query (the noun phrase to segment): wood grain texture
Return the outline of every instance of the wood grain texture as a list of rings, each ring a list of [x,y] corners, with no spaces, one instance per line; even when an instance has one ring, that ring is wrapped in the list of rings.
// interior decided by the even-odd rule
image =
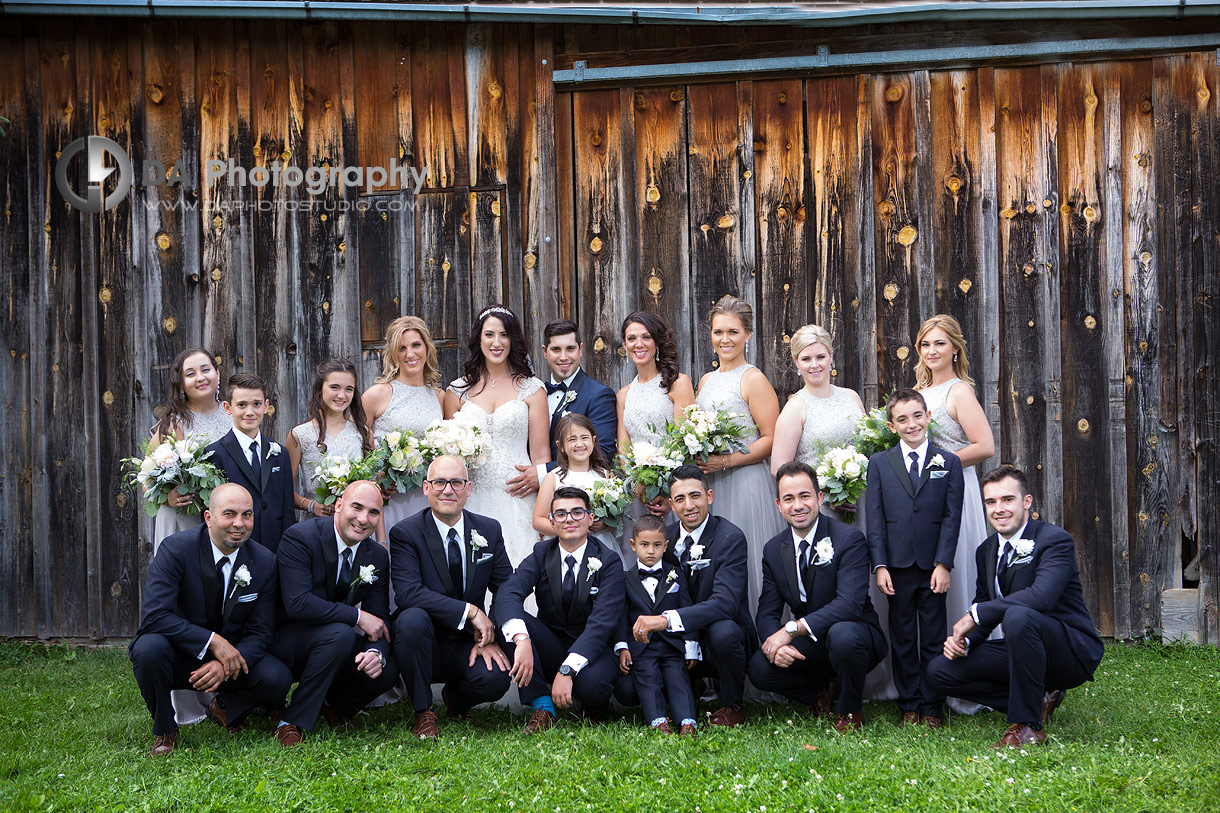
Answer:
[[[425,187],[432,189],[468,186],[470,182],[467,142],[465,136],[466,109],[461,27],[432,23],[417,25],[418,33],[411,43],[411,90],[415,166],[428,171]]]

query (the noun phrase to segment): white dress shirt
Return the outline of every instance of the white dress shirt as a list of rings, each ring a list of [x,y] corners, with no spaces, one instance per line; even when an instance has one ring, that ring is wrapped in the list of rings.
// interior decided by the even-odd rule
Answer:
[[[464,531],[464,513],[460,514],[456,523],[451,526],[446,524],[433,513],[432,518],[435,524],[448,562],[448,536],[450,528],[457,532],[458,541],[462,556],[462,577],[464,586],[466,576],[466,561],[468,557]],[[469,615],[471,606],[468,602],[461,618],[456,625],[456,630],[463,630]]]
[[[1029,522],[1027,520],[1016,533],[1008,537],[997,535],[998,539],[996,565],[996,574],[993,580],[993,584],[994,594],[998,597],[1002,594],[999,582],[999,572],[1000,564],[1011,546],[1012,540],[1021,539]],[[973,603],[970,607],[969,613],[976,623],[979,623],[977,612],[977,603]]]
[[[580,579],[580,571],[587,548],[587,538],[576,550],[569,552],[560,547],[559,553],[561,566],[560,571],[561,584],[569,569],[566,559],[569,555],[575,557],[575,562],[572,566],[573,574],[575,579]],[[502,633],[506,641],[512,641],[516,635],[529,634],[523,618],[512,618],[502,623]],[[571,667],[574,672],[578,673],[588,662],[587,658],[573,652],[566,657],[563,664]]]
[[[926,433],[924,440],[919,447],[911,447],[903,440],[900,441],[904,467],[909,473],[910,467],[910,453],[915,452],[918,456],[918,472],[922,476],[929,447],[929,441]]]
[[[687,531],[682,525],[674,548],[675,554],[680,560],[685,550],[685,540],[688,535],[692,538],[691,546],[700,544],[701,537],[706,529],[711,516],[710,512],[702,523],[693,530]],[[667,620],[667,632],[684,632],[685,629],[678,610],[667,610],[662,613]],[[691,558],[704,558],[700,556]]]
[[[230,560],[224,569],[223,576],[222,595],[227,598],[230,584],[234,570],[234,564],[239,551],[237,550],[230,554],[226,554],[216,547],[215,543],[211,543],[211,549],[213,556],[213,561],[214,565],[218,564],[222,558],[227,556]],[[209,637],[207,642],[197,657],[201,660],[205,657],[211,642],[216,634],[214,631]],[[210,601],[210,597],[205,597],[205,599]]]
[[[250,448],[251,442],[257,442],[260,461],[264,455],[264,446],[261,435],[261,430],[258,430],[254,436],[250,436],[241,431],[235,426],[231,431],[233,435],[242,449],[248,463],[253,467],[254,461]]]
[[[561,403],[561,399],[566,398],[568,394],[575,391],[569,388],[576,376],[580,373],[582,369],[579,365],[570,376],[561,381],[556,380],[553,373],[549,378],[549,384],[556,385],[563,383],[569,387],[568,391],[558,390],[547,394],[548,422]],[[544,479],[548,471],[546,463],[541,463],[536,465],[539,484]]]

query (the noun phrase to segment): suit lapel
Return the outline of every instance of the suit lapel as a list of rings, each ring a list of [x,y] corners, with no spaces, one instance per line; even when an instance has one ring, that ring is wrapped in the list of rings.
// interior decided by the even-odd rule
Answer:
[[[261,447],[263,451],[262,460],[262,464],[260,469],[261,481],[259,485],[260,491],[265,491],[267,487],[273,466],[271,464],[271,441],[265,441]]]
[[[993,600],[997,598],[996,591],[996,578],[998,547],[999,539],[997,534],[994,534],[984,542],[984,566],[986,578],[987,589]]]
[[[642,579],[638,566],[630,570],[626,575],[628,585],[636,594],[641,599],[645,605],[655,609],[655,603],[649,598],[648,593],[642,583]]]
[[[784,571],[794,601],[799,600],[800,590],[798,579],[802,576],[797,571],[795,556],[795,542],[790,532],[781,542],[779,548],[779,554],[781,558]]]
[[[904,465],[905,458],[902,453],[901,441],[899,444],[892,448],[888,454],[888,458],[897,475],[899,480],[904,488],[912,499],[916,497],[916,492],[910,481],[909,471]]]
[[[472,526],[469,514],[465,515],[464,529],[465,543],[467,554],[467,565],[464,572],[464,581],[463,596],[468,596],[472,587],[475,574],[475,564],[481,552],[482,551],[476,550],[472,542],[472,534],[475,530]]]
[[[235,555],[230,568],[229,588],[223,601],[221,627],[227,622],[234,606],[240,590],[237,584],[236,574],[239,569],[248,562],[249,556],[246,550],[243,546]]]
[[[601,552],[599,547],[595,548],[595,538],[586,536],[586,547],[583,559],[578,569],[575,595],[573,603],[573,610],[584,606],[589,596],[592,574],[588,571],[590,558]],[[599,560],[604,558],[598,556]]]
[[[560,558],[560,548],[557,538],[547,552],[544,562],[544,567],[546,572],[554,606],[557,608],[558,615],[566,622],[567,618],[567,610],[562,599],[562,568]]]
[[[214,607],[214,599],[219,588],[216,565],[212,553],[212,546],[204,525],[200,535],[199,558],[199,564],[202,581],[205,614],[214,630],[219,630],[221,619],[215,618]]]
[[[336,587],[338,575],[338,553],[337,544],[332,537],[328,537],[324,534],[320,534],[319,542],[324,565],[325,593],[327,600],[334,601],[336,597]]]
[[[445,543],[440,536],[433,516],[430,509],[424,521],[424,540],[430,556],[445,588],[446,595],[452,595],[454,587],[449,574],[447,557],[444,547]]]
[[[235,460],[247,481],[262,493],[262,483],[257,480],[246,456],[246,450],[242,448],[234,432],[230,431],[221,439],[221,444]]]
[[[353,561],[353,578],[357,579],[361,567],[371,564],[373,551],[371,545],[376,543],[370,543],[367,538],[358,545]],[[357,580],[356,588],[349,590],[346,602],[353,606],[360,603],[371,588],[371,584]],[[377,574],[379,579],[382,574]]]

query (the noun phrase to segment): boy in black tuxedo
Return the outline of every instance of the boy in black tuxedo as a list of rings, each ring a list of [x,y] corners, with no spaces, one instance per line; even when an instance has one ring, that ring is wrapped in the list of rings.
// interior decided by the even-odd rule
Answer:
[[[636,521],[630,543],[639,563],[626,572],[626,609],[619,641],[615,646],[621,674],[631,678],[648,724],[661,733],[674,733],[665,715],[665,701],[667,696],[681,736],[695,736],[695,701],[687,668],[701,658],[697,639],[666,632],[656,633],[647,644],[635,641],[629,630],[639,616],[689,607],[690,597],[680,563],[673,557],[665,555],[668,544],[664,519],[646,514]]]
[[[213,452],[212,460],[224,473],[228,481],[241,485],[251,494],[254,504],[254,527],[252,538],[271,551],[276,553],[282,533],[295,522],[292,474],[288,456],[278,444],[262,436],[260,426],[268,410],[267,387],[262,378],[252,372],[231,375],[227,383],[228,396],[222,406],[233,419],[234,427],[231,432],[206,448]]]
[[[923,724],[938,729],[945,697],[924,679],[924,668],[940,653],[947,627],[945,595],[950,585],[950,573],[958,540],[964,488],[961,463],[953,453],[929,443],[927,433],[930,417],[922,394],[905,387],[891,394],[886,406],[888,425],[901,439],[894,448],[871,456],[867,472],[867,534],[876,583],[889,598],[889,625],[893,673],[900,713],[900,726]]]
[[[598,718],[607,708],[618,672],[612,649],[625,607],[624,571],[617,551],[587,533],[593,521],[588,494],[579,488],[561,487],[554,492],[550,515],[558,536],[538,542],[497,594],[493,607],[497,621],[503,619],[502,632],[512,659],[511,677],[518,685],[521,700],[535,709],[523,732],[529,735],[552,727],[556,708],[562,709],[579,700],[588,716]],[[533,592],[538,608],[536,616],[526,613],[523,601]]]

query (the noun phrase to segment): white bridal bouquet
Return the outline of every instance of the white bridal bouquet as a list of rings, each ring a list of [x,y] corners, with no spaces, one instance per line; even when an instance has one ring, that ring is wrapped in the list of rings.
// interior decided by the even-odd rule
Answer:
[[[827,502],[834,507],[846,504],[854,505],[866,489],[867,458],[851,446],[831,448],[823,454],[815,469],[821,489]],[[851,523],[854,519],[854,511],[844,511],[844,521]]]
[[[443,455],[453,455],[462,458],[470,472],[487,462],[488,445],[484,438],[483,429],[460,414],[448,420],[435,421],[427,427],[419,447],[428,461]]]
[[[623,479],[607,478],[596,481],[590,494],[594,516],[612,530],[617,530],[621,523],[623,515],[631,501],[631,496]]]
[[[667,496],[669,492],[668,479],[671,471],[686,462],[682,452],[673,452],[642,441],[630,445],[626,452],[619,456],[621,467],[632,489],[639,487],[643,493],[643,499],[650,502],[663,495]]]
[[[126,479],[129,483],[139,485],[144,491],[143,501],[146,513],[153,517],[160,507],[167,504],[169,493],[176,487],[182,495],[192,494],[192,501],[186,508],[188,515],[198,516],[207,504],[211,491],[226,480],[218,468],[207,460],[212,454],[200,439],[189,433],[182,441],[168,439],[154,448],[146,444],[144,457],[124,458],[122,462],[128,470]]]
[[[358,480],[373,479],[377,465],[377,450],[354,461],[344,456],[326,456],[320,464],[316,466],[314,472],[315,492],[318,503],[327,506],[333,505],[349,484]]]
[[[685,417],[679,423],[669,422],[667,429],[667,437],[663,444],[668,451],[682,453],[686,458],[706,461],[712,454],[727,454],[739,451],[746,451],[748,447],[743,441],[745,429],[738,421],[739,415],[722,409],[713,411],[700,409],[693,404],[684,409]]]
[[[888,428],[885,407],[877,407],[861,416],[858,420],[856,430],[852,440],[852,445],[866,459],[879,452],[888,450],[898,443],[898,436]]]
[[[392,489],[398,493],[406,493],[419,487],[426,475],[428,460],[425,454],[424,443],[412,432],[391,431],[382,437],[373,453],[376,457],[375,471],[378,484],[388,490]]]

